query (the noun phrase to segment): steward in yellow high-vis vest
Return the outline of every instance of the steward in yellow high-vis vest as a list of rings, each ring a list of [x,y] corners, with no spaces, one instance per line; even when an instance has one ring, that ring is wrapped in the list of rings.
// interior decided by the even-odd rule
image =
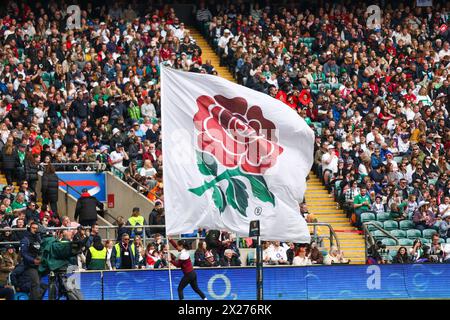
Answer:
[[[147,221],[145,219],[140,213],[140,209],[136,206],[133,210],[132,215],[128,220],[126,225],[135,227],[136,226],[140,226],[147,225]],[[144,230],[144,228],[130,228],[129,233],[132,239],[133,238],[137,235],[142,236],[143,236]],[[150,230],[146,229],[145,231],[147,236],[150,237]]]
[[[124,233],[120,242],[115,244],[112,251],[111,258],[111,265],[116,269],[136,269],[139,261],[139,252],[136,248],[134,244],[130,240],[130,236],[126,233]]]
[[[89,247],[86,258],[86,265],[88,270],[105,270],[106,268],[107,250],[103,245],[99,236],[95,236],[93,242],[93,246]]]

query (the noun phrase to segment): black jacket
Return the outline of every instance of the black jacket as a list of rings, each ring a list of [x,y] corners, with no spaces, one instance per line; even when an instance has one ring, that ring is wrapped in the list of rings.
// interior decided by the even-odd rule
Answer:
[[[41,188],[42,196],[44,201],[54,202],[58,201],[58,187],[59,183],[58,178],[56,174],[44,174],[42,178],[41,184]]]
[[[2,165],[3,169],[10,170],[14,169],[19,166],[20,162],[17,152],[14,148],[13,151],[11,155],[8,155],[5,153],[5,149],[3,149],[2,156]]]
[[[78,199],[74,216],[75,220],[77,220],[79,216],[79,221],[86,220],[96,220],[97,218],[97,213],[96,206],[103,210],[103,203],[99,202],[95,197],[83,195]]]
[[[24,165],[25,163],[25,176],[27,181],[37,181],[38,179],[38,177],[39,165],[33,162],[34,161],[25,160]]]

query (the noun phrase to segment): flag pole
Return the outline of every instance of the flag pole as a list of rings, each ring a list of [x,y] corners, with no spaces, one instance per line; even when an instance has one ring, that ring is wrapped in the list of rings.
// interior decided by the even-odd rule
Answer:
[[[169,280],[170,292],[170,296],[171,300],[174,300],[173,293],[172,283],[171,266],[171,259],[170,248],[167,230],[167,224],[165,224],[166,240],[167,247],[168,251],[168,272]],[[163,77],[164,73],[163,70],[164,66],[161,61],[159,65],[160,73],[160,83],[161,103],[161,122],[164,123],[163,120],[164,109],[163,107],[165,103],[164,102],[164,95],[162,94],[162,90],[163,86],[162,86],[164,75]],[[164,149],[163,147],[163,151],[164,153]],[[164,176],[163,174],[163,178],[164,180]]]
[[[252,237],[257,236],[256,259],[256,290],[257,295],[256,299],[259,301],[263,300],[263,263],[261,242],[260,233],[260,220],[254,220],[250,222],[249,229],[249,236]]]
[[[170,294],[171,300],[174,300],[173,293],[172,284],[171,267],[171,261],[170,252],[169,247],[170,249],[169,242],[167,232],[167,228],[166,230],[166,243],[168,247],[168,263],[169,273],[168,271],[169,278]]]

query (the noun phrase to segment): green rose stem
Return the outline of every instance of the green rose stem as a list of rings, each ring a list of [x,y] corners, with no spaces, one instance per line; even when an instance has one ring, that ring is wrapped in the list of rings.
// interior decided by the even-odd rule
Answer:
[[[202,186],[195,188],[187,189],[191,192],[199,196],[201,196],[209,189],[215,185],[219,182],[223,180],[229,180],[229,178],[236,176],[241,176],[242,172],[240,170],[238,166],[237,168],[229,170],[226,170],[214,179],[210,181],[203,184]]]

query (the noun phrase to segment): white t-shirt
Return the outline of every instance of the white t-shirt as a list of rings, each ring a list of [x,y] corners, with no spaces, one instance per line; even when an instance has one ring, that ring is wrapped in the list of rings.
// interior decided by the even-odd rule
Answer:
[[[145,169],[147,168],[144,168],[144,167],[139,170],[139,175],[141,176],[150,177],[154,176],[157,172],[155,168],[152,167],[152,168]]]
[[[123,165],[123,160],[124,156],[120,153],[116,151],[113,151],[110,155],[110,159],[113,163],[114,161],[121,160],[113,165],[115,167],[122,167]]]
[[[333,172],[334,173],[336,173],[338,169],[338,158],[335,154],[331,155],[329,153],[325,153],[322,157],[322,171],[329,170]],[[326,164],[328,163],[324,162],[329,160],[331,159],[330,163]]]
[[[274,247],[272,251],[269,253],[271,254],[270,256],[273,261],[278,261],[282,259],[282,260],[287,261],[287,257],[286,250],[284,247],[280,246],[278,247]]]

